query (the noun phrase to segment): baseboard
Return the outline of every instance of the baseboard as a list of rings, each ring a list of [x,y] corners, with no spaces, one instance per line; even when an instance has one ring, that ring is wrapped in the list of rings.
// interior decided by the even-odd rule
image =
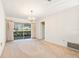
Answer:
[[[69,48],[69,47],[57,44],[50,42],[45,40],[45,42],[49,43],[50,45],[54,45],[64,48],[77,52],[79,52],[79,50],[73,49],[74,48]]]
[[[8,40],[5,42],[10,42],[15,40]]]
[[[36,39],[36,37],[31,37],[32,39]]]
[[[36,39],[41,40],[43,39],[36,38]]]

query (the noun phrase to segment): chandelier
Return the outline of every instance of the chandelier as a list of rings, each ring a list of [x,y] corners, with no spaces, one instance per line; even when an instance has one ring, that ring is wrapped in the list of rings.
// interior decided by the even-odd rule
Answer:
[[[29,14],[28,18],[30,21],[34,21],[35,19],[35,18],[33,14],[34,11],[32,10],[30,10],[30,16]]]

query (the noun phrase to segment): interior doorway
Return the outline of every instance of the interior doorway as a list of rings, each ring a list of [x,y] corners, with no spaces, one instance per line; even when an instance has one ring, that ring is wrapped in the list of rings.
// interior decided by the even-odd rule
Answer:
[[[15,21],[14,26],[14,31],[13,32],[14,36],[14,40],[22,39],[26,39],[31,38],[31,24],[27,23],[16,23]]]
[[[42,32],[42,39],[45,39],[45,22],[41,22],[41,26]]]

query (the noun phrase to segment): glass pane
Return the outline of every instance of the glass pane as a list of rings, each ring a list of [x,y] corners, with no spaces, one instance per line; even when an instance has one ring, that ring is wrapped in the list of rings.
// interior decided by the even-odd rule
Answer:
[[[14,26],[14,37],[15,41],[17,39],[23,39],[23,24],[19,23],[15,23]]]
[[[17,39],[24,39],[31,38],[31,24],[18,23],[15,23],[14,26],[14,37],[15,41]]]
[[[24,39],[31,38],[31,24],[24,24],[24,30],[23,28],[24,32]]]

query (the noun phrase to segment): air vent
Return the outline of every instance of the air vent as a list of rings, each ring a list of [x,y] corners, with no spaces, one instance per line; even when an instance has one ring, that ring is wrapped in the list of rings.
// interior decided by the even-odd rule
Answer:
[[[79,50],[79,44],[69,42],[68,41],[67,46],[74,49]]]

